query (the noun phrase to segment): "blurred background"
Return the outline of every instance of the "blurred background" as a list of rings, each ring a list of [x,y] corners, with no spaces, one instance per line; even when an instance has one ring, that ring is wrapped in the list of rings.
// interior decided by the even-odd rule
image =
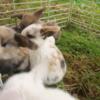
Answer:
[[[57,44],[61,51],[62,51],[68,65],[68,70],[64,79],[58,84],[56,86],[63,89],[68,91],[77,97],[78,97],[82,100],[100,100],[100,0],[0,0],[0,25],[14,25],[18,23],[18,19],[13,19],[10,17],[12,14],[28,12],[33,12],[38,9],[42,7],[46,7],[46,10],[43,17],[40,19],[48,21],[51,20],[56,22],[61,26],[61,30],[62,34],[60,38],[57,42]]]

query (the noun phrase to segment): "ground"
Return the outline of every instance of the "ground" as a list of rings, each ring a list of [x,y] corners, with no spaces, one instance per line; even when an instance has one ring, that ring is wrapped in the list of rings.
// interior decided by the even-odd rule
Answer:
[[[79,100],[100,100],[100,40],[96,35],[95,33],[89,32],[85,32],[79,29],[70,26],[70,28],[68,27],[63,30],[61,38],[57,41],[57,44],[59,48],[60,48],[63,53],[65,58],[68,65],[68,72],[67,72],[65,77],[63,81],[57,85],[59,86],[57,87],[64,88],[62,89],[67,90],[76,96],[77,96],[82,99]]]

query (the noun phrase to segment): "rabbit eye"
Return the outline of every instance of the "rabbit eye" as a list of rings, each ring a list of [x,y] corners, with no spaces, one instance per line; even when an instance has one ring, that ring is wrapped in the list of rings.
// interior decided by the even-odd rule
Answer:
[[[64,70],[65,66],[65,61],[63,60],[61,60],[60,65],[61,63],[61,68],[63,68]]]
[[[31,38],[35,38],[36,37],[29,34],[27,34],[27,37],[31,39]]]

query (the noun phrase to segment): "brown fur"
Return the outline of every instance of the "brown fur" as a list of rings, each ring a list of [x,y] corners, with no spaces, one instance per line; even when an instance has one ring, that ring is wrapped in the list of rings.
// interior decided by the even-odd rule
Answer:
[[[33,13],[27,14],[29,13],[24,14],[26,13],[22,14],[17,14],[10,16],[13,18],[17,17],[17,19],[18,17],[21,21],[18,26],[17,26],[13,28],[19,32],[23,31],[21,30],[23,29],[29,25],[35,22],[39,21],[40,18],[43,14],[43,10],[44,12],[45,8],[41,8],[43,9],[38,10],[32,14]]]
[[[18,46],[27,47],[31,49],[37,49],[39,47],[37,45],[30,40],[29,39],[28,37],[23,36],[19,34],[15,34],[15,39],[18,44]]]
[[[33,49],[31,50],[37,49],[38,46],[34,43],[32,42],[27,38],[23,36],[19,35],[15,35],[15,37],[16,43],[17,41],[20,47],[13,47],[9,48],[1,47],[0,50],[0,73],[5,74],[13,74],[15,72],[25,71],[30,69],[30,63],[29,58],[30,60],[29,56],[30,54],[30,50],[29,48]],[[22,48],[23,47],[25,48]]]
[[[13,74],[15,72],[20,71],[24,71],[28,66],[29,65],[28,60],[29,58],[27,49],[23,48],[24,49],[20,48],[14,48],[16,47],[8,48],[2,48],[4,47],[0,48],[0,73],[5,74]]]
[[[4,26],[0,26],[0,45],[3,46],[7,44],[7,43],[11,41],[13,45],[14,42],[13,39],[16,32],[12,29],[8,27]]]
[[[48,22],[43,24],[43,29],[41,30],[41,34],[46,37],[54,35],[53,36],[56,38],[54,39],[58,39],[60,35],[60,28],[56,23],[52,22]]]

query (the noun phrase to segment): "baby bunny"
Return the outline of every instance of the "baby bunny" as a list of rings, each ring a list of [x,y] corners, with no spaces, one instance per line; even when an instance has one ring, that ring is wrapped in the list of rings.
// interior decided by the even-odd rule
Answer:
[[[44,83],[48,85],[50,85],[58,83],[64,76],[66,72],[66,64],[64,58],[62,54],[55,44],[55,40],[54,37],[50,36],[52,37],[49,37],[44,40],[43,41],[42,45],[40,45],[40,49],[39,47],[36,54],[38,54],[37,58],[38,60],[37,59],[37,64],[43,61],[43,63],[44,61],[47,67],[48,65],[48,67],[47,71],[46,71],[48,75],[45,76],[48,76],[44,79]],[[30,61],[32,65],[30,66],[33,66],[35,60],[34,59],[32,54],[34,53],[31,53],[30,57]],[[36,57],[35,58],[36,60]]]
[[[13,27],[13,30],[14,28],[17,32],[21,32],[24,28],[33,23],[34,23],[38,22],[41,16],[42,16],[45,9],[46,8],[42,8],[33,13],[28,14],[30,13],[28,13],[24,14],[26,13],[20,14],[16,14],[11,16],[12,18],[16,18],[15,17],[21,20],[21,21],[18,26]]]
[[[41,64],[37,66],[32,71],[27,73],[23,73],[16,75],[13,76],[9,79],[8,80],[4,85],[3,91],[2,89],[0,95],[0,100],[76,100],[76,99],[66,92],[63,91],[59,89],[52,88],[48,88],[44,86],[42,82],[43,80],[43,75],[45,78],[44,74],[45,75],[44,73],[47,71],[43,69],[44,65],[43,63],[43,65]]]
[[[44,61],[47,65],[48,67],[49,65],[48,72],[48,77],[45,78],[44,82],[49,85],[58,83],[62,78],[65,74],[66,72],[66,64],[63,56],[59,49],[56,47],[55,43],[55,39],[53,37],[49,37],[44,40],[39,37],[38,38],[32,39],[31,40],[32,42],[37,44],[38,46],[39,47],[35,50],[29,50],[30,63],[30,67],[32,70],[33,66],[37,65],[42,61]]]
[[[4,85],[3,91],[2,89],[0,92],[0,100],[76,100],[76,99],[66,92],[63,91],[59,89],[51,88],[51,89],[44,86],[43,83],[43,79],[45,78],[45,74],[47,74],[46,69],[43,67],[49,67],[47,66],[46,66],[42,63],[36,66],[35,67],[31,72],[24,73],[18,74],[13,76],[9,79],[8,80]]]
[[[63,60],[62,56],[60,54],[59,58],[55,58],[56,57],[58,56],[59,51],[56,47],[55,49],[55,41],[53,37],[49,37],[44,41],[42,47],[36,52],[39,52],[39,56],[41,56],[37,58],[40,59],[39,63],[36,65],[34,67],[30,72],[25,73],[17,74],[8,79],[8,80],[4,85],[4,87],[0,94],[0,100],[75,100],[75,98],[70,95],[66,92],[62,91],[63,90],[57,89],[51,88],[51,89],[44,86],[44,84],[46,81],[46,80],[50,82],[50,83],[55,81],[59,79],[60,77],[60,81],[63,78],[61,73],[64,73],[66,66],[66,64],[65,63],[61,64],[61,60]],[[43,52],[43,49],[47,51]],[[61,69],[63,69],[63,72],[61,72]],[[53,54],[54,56],[54,58],[56,59],[53,59]]]
[[[38,37],[45,38],[49,36],[54,36],[55,39],[58,39],[60,35],[60,28],[56,23],[50,22],[41,22],[39,23],[40,22],[36,23],[30,25],[24,29],[21,33],[22,35],[28,37],[29,38],[33,38]]]
[[[31,41],[27,38],[23,36],[20,35],[16,37],[16,41],[21,45],[25,47],[25,44],[26,44],[26,47],[29,47],[27,48],[5,48],[2,47],[0,52],[1,53],[0,60],[0,73],[10,73],[10,72],[18,70],[19,71],[23,71],[27,69],[27,68],[29,69],[33,69],[35,65],[39,64],[43,60],[48,63],[46,64],[49,66],[48,73],[48,77],[46,77],[44,82],[49,85],[58,83],[62,78],[65,75],[66,71],[66,64],[62,54],[58,48],[57,48],[55,44],[55,40],[52,36],[52,40],[48,38],[44,40],[40,38],[36,38],[32,40]],[[27,41],[27,40],[30,42],[25,43],[25,41],[25,40]],[[44,59],[45,55],[47,60],[47,61],[45,60]],[[23,37],[24,38],[19,38],[19,36]],[[32,48],[31,46],[27,44],[30,44],[31,43]],[[29,50],[28,48],[29,48],[31,48]],[[48,58],[47,56],[48,54]]]

